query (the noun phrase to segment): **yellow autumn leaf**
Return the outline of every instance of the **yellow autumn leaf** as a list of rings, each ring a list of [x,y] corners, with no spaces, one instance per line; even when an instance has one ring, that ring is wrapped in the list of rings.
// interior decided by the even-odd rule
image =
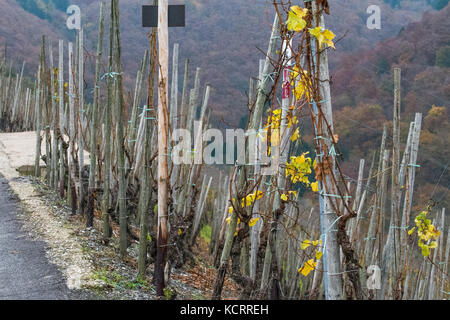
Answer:
[[[331,47],[335,48],[334,43],[331,41],[335,38],[335,34],[331,31],[318,26],[319,27],[309,29],[309,33],[315,37],[318,40],[319,44],[319,48],[321,48],[323,43],[324,43]]]
[[[327,29],[325,29],[322,33],[326,40],[326,44],[331,47],[335,48],[334,43],[331,41],[335,38],[335,34],[331,31]]]
[[[231,213],[229,214],[233,213],[233,207],[231,206],[229,207],[228,208],[228,213]]]
[[[253,218],[249,221],[248,225],[249,223],[249,227],[252,227],[259,221],[260,217],[255,217],[257,218]]]
[[[304,9],[298,6],[292,6],[290,11],[289,14],[288,20],[286,21],[288,29],[291,31],[301,32],[299,31],[303,30],[306,26],[306,21],[302,18],[305,17],[308,11],[308,9]]]
[[[316,260],[320,260],[323,255],[324,254],[320,251],[317,251],[316,249],[316,253],[315,257],[316,255]]]
[[[422,248],[422,254],[424,257],[428,257],[430,253],[429,247],[425,245],[423,245]]]
[[[231,216],[227,218],[226,219],[227,223],[230,224],[231,220]],[[241,223],[240,222],[240,218],[238,218],[237,224]]]
[[[299,121],[297,117],[298,116],[293,116],[293,117],[288,114],[287,116],[288,120],[288,128],[289,128],[293,125],[298,123]]]
[[[317,263],[312,259],[311,259],[307,261],[303,267],[298,270],[303,275],[306,277],[311,271],[315,269]]]
[[[299,137],[299,128],[296,128],[296,130],[293,134],[290,139],[292,142],[296,141]]]
[[[288,196],[286,194],[282,194],[281,197],[282,200],[284,201],[288,201]]]
[[[437,246],[437,242],[436,241],[432,241],[428,247],[431,249],[438,247]]]
[[[408,231],[408,235],[410,235],[415,231],[416,227],[414,227]]]
[[[312,183],[311,182],[311,187],[313,192],[318,192],[319,190],[318,182],[317,181]]]
[[[256,193],[256,200],[257,200],[261,199],[264,195],[265,194],[261,191],[259,189]]]
[[[311,240],[307,239],[305,240],[301,243],[300,249],[301,247],[301,250],[305,250],[307,248],[312,244]]]
[[[178,235],[181,235],[182,234],[182,230],[180,229],[178,229]]]

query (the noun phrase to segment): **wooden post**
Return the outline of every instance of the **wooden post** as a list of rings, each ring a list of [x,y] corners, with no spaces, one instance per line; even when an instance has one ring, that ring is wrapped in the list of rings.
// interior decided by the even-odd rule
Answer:
[[[41,85],[41,64],[39,65],[38,74],[38,78],[37,85],[35,91],[35,101],[36,123],[36,138],[35,171],[35,176],[36,178],[40,177],[40,161],[41,141],[41,137],[40,137],[42,125],[41,122],[41,113],[42,115],[40,99]]]
[[[164,280],[164,271],[167,255],[167,246],[168,230],[167,226],[168,204],[168,123],[168,0],[158,0],[158,34],[159,56],[159,83],[158,88],[159,92],[158,107],[158,218],[157,241],[157,255],[155,271],[157,295],[161,297],[164,296],[165,281]]]
[[[51,164],[51,168],[50,183],[51,187],[57,189],[58,179],[58,140],[57,133],[58,123],[58,119],[57,115],[58,115],[55,99],[54,71],[53,51],[53,47],[51,41],[49,46],[50,66],[50,92],[52,115],[51,127],[52,133],[52,141]]]
[[[428,300],[435,300],[435,295],[436,287],[438,287],[438,281],[439,277],[435,277],[436,269],[435,264],[440,264],[437,260],[439,249],[437,248],[441,247],[441,243],[443,242],[443,234],[442,236],[437,238],[436,242],[437,242],[438,247],[434,249],[433,255],[433,259],[431,260],[435,263],[431,266],[431,269],[429,279],[428,296]],[[442,208],[440,225],[438,226],[440,230],[443,230],[445,226],[445,208]]]
[[[58,128],[60,136],[59,145],[60,156],[59,161],[59,188],[60,198],[64,197],[65,172],[64,153],[63,145],[64,141],[64,79],[64,53],[63,55],[64,47],[64,41],[59,39],[58,69],[58,86],[59,108],[59,126]]]
[[[447,239],[445,249],[445,255],[443,251],[442,250],[442,255],[441,260],[442,258],[444,263],[443,266],[443,270],[448,270],[449,261],[450,255],[450,228],[448,228],[447,235]],[[446,275],[442,275],[441,290],[441,295],[445,294],[444,293],[445,285],[447,281]],[[442,234],[444,234],[444,228],[442,231]]]
[[[98,113],[99,105],[100,67],[102,55],[104,26],[104,5],[103,1],[100,5],[99,31],[95,69],[95,76],[94,83],[95,81],[93,108],[90,123],[90,130],[91,134],[90,141],[90,166],[88,190],[87,216],[86,225],[88,227],[93,227],[94,209],[94,198],[95,186],[97,151],[97,143]],[[106,189],[105,192],[109,192]]]
[[[358,174],[357,187],[355,195],[355,198],[352,205],[352,209],[353,211],[358,210],[361,197],[362,184],[364,169],[365,163],[365,159],[360,159],[359,169]],[[352,244],[353,243],[355,242],[355,238],[357,234],[359,221],[360,217],[358,216],[357,215],[356,219],[352,219],[351,222],[351,228],[349,228],[349,233],[351,240]]]
[[[36,118],[36,143],[35,166],[35,174],[36,178],[39,178],[41,173],[40,168],[41,139],[42,121],[42,115],[41,92],[42,94],[41,85],[42,75],[44,71],[43,69],[44,49],[45,41],[45,37],[43,37],[42,40],[40,63],[38,74],[38,78],[36,90],[35,106]]]
[[[136,80],[132,110],[131,120],[129,121],[128,128],[128,138],[129,136],[128,143],[129,149],[131,156],[131,161],[136,160],[136,155],[134,151],[136,144],[139,148],[139,143],[136,143],[137,131],[138,114],[139,104],[141,100],[141,92],[143,79],[145,71],[147,65],[147,61],[148,51],[146,51],[143,59],[142,60],[140,68],[137,73]],[[132,166],[131,164],[127,164],[127,168]]]
[[[84,214],[84,203],[85,195],[83,181],[84,154],[83,124],[86,113],[84,109],[84,75],[84,33],[82,28],[79,32],[78,53],[78,112],[77,127],[79,131],[78,136],[78,143],[79,177],[79,197],[78,212],[80,215]]]
[[[382,270],[382,282],[384,277],[388,274],[388,264],[385,260],[385,251],[387,247],[387,243],[391,240],[385,239],[384,235],[385,231],[384,232],[386,210],[385,210],[387,194],[387,185],[389,177],[388,167],[390,150],[385,148],[383,156],[382,168],[381,189],[380,211],[378,228],[379,232],[378,237],[378,259],[373,258],[371,262],[379,264],[379,265]],[[384,290],[382,289],[376,293],[379,300],[384,298]],[[381,245],[385,244],[384,249]],[[374,253],[377,251],[375,249]]]
[[[259,218],[255,226],[251,228],[250,241],[250,254],[249,269],[250,278],[254,281],[256,280],[257,262],[257,256],[260,244],[260,234],[263,224],[260,213],[260,201],[257,200],[255,203],[253,210],[254,210],[254,218]],[[262,139],[258,136],[255,145],[255,158],[254,175],[255,177],[259,175],[261,171],[261,167],[259,164],[261,160]],[[249,104],[248,106],[249,110],[253,107],[256,102],[255,99],[255,82],[253,78],[251,78],[249,88]],[[265,60],[260,59],[259,64],[258,87],[260,82],[263,78],[263,71]],[[260,119],[259,129],[260,131],[262,127],[261,121]]]
[[[172,78],[171,93],[170,109],[172,129],[174,132],[178,127],[179,120],[178,101],[178,68],[179,48],[179,44],[177,42],[174,46],[173,53]],[[173,164],[173,168],[172,173],[170,179],[171,193],[172,191],[173,207],[176,208],[177,206],[177,195],[176,184],[178,176],[179,165]]]
[[[324,276],[325,294],[327,300],[341,300],[343,296],[339,245],[337,237],[337,230],[331,230],[332,225],[337,221],[337,212],[334,211],[333,206],[329,197],[320,195],[319,199],[323,204],[320,208],[320,212],[322,233],[325,233],[323,264],[325,272]],[[322,111],[331,130],[333,130],[333,125],[330,82],[330,78],[328,66],[328,50],[322,50],[319,54],[320,63],[318,67],[319,79],[319,90],[320,96],[324,102],[321,103]],[[321,183],[319,183],[319,192],[326,190],[333,190],[333,182],[330,174],[326,174]],[[333,137],[330,137],[329,132],[325,129],[325,142],[327,145],[327,150],[331,150],[332,141]],[[325,29],[324,16],[320,13],[319,20],[315,24]],[[331,156],[331,166],[330,170],[335,171],[335,158]],[[315,0],[312,4],[313,17],[316,17],[316,3]],[[318,4],[318,9],[322,9],[322,4]],[[318,124],[321,125],[326,128],[326,124]]]
[[[401,212],[401,202],[403,198],[403,193],[405,196],[405,201],[408,196],[409,190],[409,183],[405,183],[406,175],[406,171],[407,165],[409,168],[411,146],[411,142],[414,130],[415,123],[411,121],[410,125],[407,141],[403,155],[399,173],[399,183],[400,187],[399,202],[399,212]],[[401,252],[401,258],[400,265],[402,269],[400,274],[404,277],[407,272],[407,267],[406,263],[407,259],[406,255],[408,254],[406,219],[407,219],[405,210],[404,209],[401,218],[401,226],[404,226],[404,228],[402,227],[400,236]],[[404,284],[401,280],[400,284],[401,288]],[[406,290],[402,298],[407,294]],[[403,289],[400,291],[403,292]]]
[[[50,114],[50,105],[51,97],[50,88],[48,84],[49,79],[48,78],[48,71],[46,59],[45,46],[44,47],[43,73],[42,77],[43,85],[43,104],[45,105],[44,118],[42,122],[44,126],[45,138],[45,163],[46,167],[45,178],[46,183],[48,184],[50,183],[51,169],[51,159],[50,155],[51,143],[51,138],[50,125],[51,121]]]
[[[361,221],[363,217],[360,215],[362,215],[362,211],[364,207],[365,202],[368,197],[368,194],[370,186],[372,179],[373,170],[375,162],[376,152],[374,152],[372,158],[371,164],[369,168],[368,176],[366,185],[365,189],[362,194],[357,211],[357,216],[356,221],[357,219],[356,227],[358,232],[360,231],[359,227],[362,223]],[[365,247],[365,243],[358,242],[358,248],[363,248]],[[369,215],[370,208],[367,210],[368,216],[363,218],[366,218],[369,220],[370,213]],[[363,257],[364,256],[364,252],[362,252]],[[356,243],[355,246],[357,245]]]
[[[175,130],[178,126],[178,114],[179,116],[178,109],[178,69],[179,47],[179,43],[174,43],[173,56],[172,75],[171,98],[170,107],[170,111],[172,122],[172,129]]]
[[[69,96],[69,100],[67,112],[69,120],[69,147],[68,156],[69,160],[68,162],[69,166],[68,189],[68,200],[71,205],[72,209],[72,214],[76,214],[76,201],[75,178],[76,171],[75,150],[75,144],[76,130],[75,126],[76,118],[76,113],[74,101],[74,55],[73,44],[69,41],[68,48],[69,52],[68,56],[69,66],[68,70],[69,72],[69,90],[68,94]]]
[[[25,60],[22,65],[20,76],[16,78],[17,83],[16,85],[14,99],[12,112],[11,119],[11,124],[15,119],[15,118],[19,102],[20,94],[22,86],[22,82],[25,64]]]
[[[371,255],[375,241],[376,222],[378,210],[377,209],[377,203],[378,199],[377,194],[380,178],[381,179],[380,171],[381,171],[381,166],[378,167],[380,168],[377,172],[377,181],[376,190],[375,194],[373,198],[373,205],[370,211],[370,215],[368,226],[367,235],[364,240],[365,242],[363,246],[364,248],[363,257],[364,255],[364,262],[366,266],[371,265],[371,259],[372,255]],[[382,157],[383,152],[380,152],[380,162],[381,164]],[[374,153],[373,160],[373,166],[375,159],[376,153]],[[369,174],[369,178],[371,178],[372,174]],[[369,183],[368,186],[369,188]]]
[[[399,206],[399,188],[400,190],[399,181],[400,153],[400,106],[401,98],[400,94],[401,78],[401,68],[394,68],[394,97],[393,120],[393,147],[392,170],[392,185],[391,214],[393,215],[395,223],[393,242],[395,251],[394,256],[397,264],[399,258],[397,255],[397,248],[400,244],[399,241],[400,229]],[[397,273],[397,270],[393,271]]]
[[[410,213],[412,204],[414,188],[415,174],[417,165],[417,161],[419,144],[421,130],[422,120],[422,114],[417,112],[415,116],[414,127],[413,125],[414,130],[412,134],[411,143],[411,151],[409,155],[409,158],[405,159],[405,164],[407,168],[407,178],[408,178],[405,182],[406,188],[405,195],[402,218],[402,226],[409,226],[410,218]],[[402,245],[406,239],[406,229],[402,229],[403,240],[401,241]],[[402,262],[406,261],[402,255]]]
[[[118,0],[114,0],[114,13],[115,27],[114,31],[116,43],[116,55],[115,55],[117,71],[117,88],[116,95],[117,99],[116,103],[117,125],[117,142],[118,178],[119,190],[118,194],[119,212],[119,224],[120,229],[119,233],[120,255],[122,259],[126,257],[128,243],[127,234],[128,222],[127,211],[126,194],[127,188],[125,180],[125,163],[123,119],[124,102],[123,92],[121,52],[120,27],[119,16],[119,9]]]
[[[146,115],[149,115],[148,110],[153,104],[154,85],[155,73],[157,65],[156,55],[157,57],[156,46],[156,28],[153,28],[150,41],[150,51],[149,56],[150,63],[148,87],[148,94],[147,109],[144,109],[142,113],[142,119],[144,119],[145,127],[144,152],[144,162],[142,183],[142,187],[139,200],[138,210],[140,218],[140,233],[139,244],[138,267],[138,275],[145,276],[147,265],[147,249],[148,241],[147,237],[148,233],[148,209],[150,202],[152,189],[149,181],[149,177],[151,170],[150,166],[151,146],[151,122],[147,119]]]
[[[108,242],[111,235],[111,229],[109,221],[110,197],[109,188],[110,190],[111,166],[111,123],[112,121],[111,116],[113,105],[113,86],[114,82],[111,77],[107,77],[107,104],[105,110],[105,118],[104,122],[105,128],[105,136],[106,138],[104,150],[104,181],[103,188],[102,209],[103,231],[103,241]],[[115,39],[114,36],[115,23],[114,4],[114,0],[111,0],[110,24],[109,55],[109,70],[112,71]]]

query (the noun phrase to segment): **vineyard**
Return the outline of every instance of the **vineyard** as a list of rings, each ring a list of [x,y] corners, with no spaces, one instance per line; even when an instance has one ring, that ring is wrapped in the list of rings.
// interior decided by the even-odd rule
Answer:
[[[327,19],[334,14],[326,0],[269,2],[273,13],[272,28],[255,76],[248,74],[245,128],[214,129],[213,112],[214,88],[203,80],[205,72],[202,65],[193,65],[190,59],[181,60],[183,42],[170,43],[170,59],[164,31],[161,25],[148,29],[147,46],[135,74],[124,66],[119,0],[98,3],[97,47],[89,49],[83,27],[76,31],[76,41],[55,43],[43,34],[37,69],[31,78],[24,75],[25,61],[20,70],[14,70],[6,49],[0,56],[0,147],[10,149],[2,139],[33,139],[33,150],[33,163],[15,168],[37,187],[49,190],[55,206],[65,206],[86,230],[95,230],[101,235],[96,241],[99,250],[112,250],[114,256],[131,268],[136,282],[143,291],[154,287],[155,299],[175,299],[182,294],[175,284],[185,272],[202,283],[202,299],[277,300],[447,300],[450,293],[449,272],[450,236],[445,194],[440,201],[422,201],[424,197],[432,199],[438,185],[446,185],[448,164],[439,170],[431,194],[418,195],[421,181],[421,147],[424,140],[424,115],[403,107],[404,69],[402,64],[384,67],[383,73],[390,86],[384,89],[394,96],[391,101],[384,98],[380,104],[390,103],[392,113],[369,139],[381,142],[373,149],[341,123],[353,111],[344,107],[333,114],[333,96],[342,104],[344,93],[336,92],[328,63],[343,37],[327,27]],[[433,106],[425,119],[427,127],[430,119],[448,121],[445,107]],[[368,117],[378,112],[375,105],[365,105],[357,109]],[[441,50],[438,63],[448,72],[448,51]],[[340,70],[336,78],[362,79],[361,75]],[[132,93],[128,92],[123,78],[134,76]],[[369,157],[356,159],[358,146]],[[153,1],[162,10],[168,1]],[[431,1],[431,6],[445,7],[444,2]],[[359,167],[349,168],[348,161],[359,162]],[[357,177],[350,177],[348,170],[358,172]],[[95,61],[95,68],[89,68],[87,61]],[[23,6],[31,6],[33,2],[21,1]],[[350,90],[340,82],[340,89]],[[398,1],[389,1],[394,8]]]

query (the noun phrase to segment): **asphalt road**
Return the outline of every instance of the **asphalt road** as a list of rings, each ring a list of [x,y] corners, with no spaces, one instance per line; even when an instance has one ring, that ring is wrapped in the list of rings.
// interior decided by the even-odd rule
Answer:
[[[26,233],[21,230],[21,222],[18,218],[18,214],[21,210],[18,201],[12,195],[7,181],[0,175],[0,300],[8,300],[12,299],[17,300],[61,300],[70,299],[71,294],[66,285],[65,279],[56,266],[48,261],[45,255],[46,244],[41,241],[36,241],[30,238]]]

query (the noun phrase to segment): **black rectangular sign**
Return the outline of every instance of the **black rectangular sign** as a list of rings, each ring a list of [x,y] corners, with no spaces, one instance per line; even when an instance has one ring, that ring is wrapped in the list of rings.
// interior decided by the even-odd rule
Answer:
[[[168,27],[185,27],[185,5],[168,5]],[[158,6],[152,5],[146,5],[142,7],[142,21],[143,27],[158,27]]]

